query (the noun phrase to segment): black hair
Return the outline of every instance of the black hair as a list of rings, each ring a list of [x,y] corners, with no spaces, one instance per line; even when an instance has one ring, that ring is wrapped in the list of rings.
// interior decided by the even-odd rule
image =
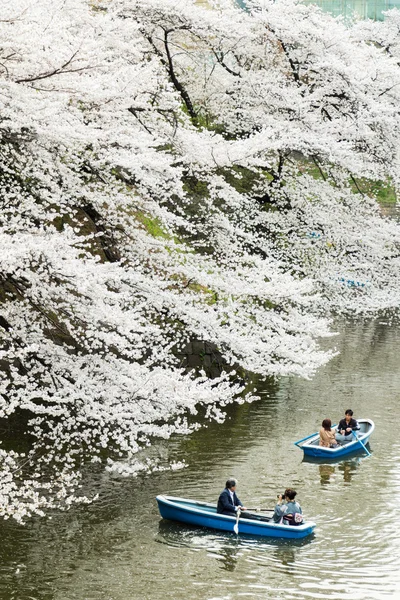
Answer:
[[[284,496],[289,498],[290,500],[294,500],[294,499],[297,494],[298,493],[294,490],[290,488],[287,488],[285,491]]]
[[[231,488],[236,486],[237,485],[237,481],[233,478],[231,478],[226,481],[226,487],[227,489],[231,489]]]
[[[353,411],[351,409],[347,409],[345,412],[345,415],[348,415],[353,416]]]

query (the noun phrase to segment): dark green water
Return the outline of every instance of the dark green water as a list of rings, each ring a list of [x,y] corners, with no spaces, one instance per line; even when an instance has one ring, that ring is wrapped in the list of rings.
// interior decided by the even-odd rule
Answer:
[[[352,18],[354,16],[359,19],[364,19],[383,20],[384,17],[383,12],[394,8],[399,8],[400,4],[399,0],[303,0],[305,4],[315,4],[327,12],[336,17],[341,16],[348,18]]]
[[[263,400],[254,404],[229,407],[229,417],[223,425],[215,423],[192,434],[155,445],[151,451],[164,462],[185,460],[189,466],[183,470],[161,472],[133,479],[102,474],[95,477],[92,486],[100,495],[98,502],[21,526],[10,522],[0,523],[0,600],[59,600],[200,599],[215,600],[252,599],[342,599],[367,600],[397,598],[400,587],[400,445],[398,421],[400,392],[400,337],[399,322],[383,319],[361,324],[348,325],[330,342],[342,352],[311,381],[288,378],[263,390]],[[301,543],[260,540],[187,527],[160,520],[154,496],[161,492],[208,501],[216,499],[227,477],[232,475],[239,479],[239,496],[248,504],[273,506],[276,494],[289,485],[296,488],[306,516],[318,523],[314,537]],[[302,462],[302,453],[292,442],[316,430],[325,416],[337,420],[349,406],[357,417],[371,417],[377,426],[370,445],[372,457],[359,456],[336,465],[325,465]]]
[[[330,13],[333,17],[341,16],[348,18],[354,17],[361,19],[383,20],[384,17],[383,12],[395,8],[400,8],[400,0],[301,0],[306,4],[314,4],[318,6],[324,11]],[[246,8],[246,0],[235,0],[239,7]]]

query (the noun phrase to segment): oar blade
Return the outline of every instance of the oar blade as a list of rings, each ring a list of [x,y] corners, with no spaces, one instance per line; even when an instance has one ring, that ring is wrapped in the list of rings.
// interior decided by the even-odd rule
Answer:
[[[238,525],[241,511],[240,512],[240,508],[238,508],[236,517],[236,521],[234,526],[233,529],[236,535],[238,535],[239,531]]]

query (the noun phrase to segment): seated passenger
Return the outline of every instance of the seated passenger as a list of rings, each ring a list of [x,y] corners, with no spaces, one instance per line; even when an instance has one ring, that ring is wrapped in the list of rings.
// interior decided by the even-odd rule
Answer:
[[[319,443],[320,446],[330,448],[336,448],[338,445],[335,438],[335,432],[331,428],[332,424],[330,419],[324,419],[319,433],[320,438]]]
[[[278,502],[275,507],[273,519],[276,524],[280,522],[285,523],[285,519],[288,524],[301,524],[302,520],[302,510],[300,504],[295,501],[296,491],[288,487],[283,494],[278,496]],[[296,523],[296,520],[301,521]]]
[[[338,442],[345,442],[354,440],[353,431],[360,430],[360,428],[357,422],[353,417],[353,410],[349,409],[345,411],[345,418],[341,419],[337,427],[337,430],[335,438]]]

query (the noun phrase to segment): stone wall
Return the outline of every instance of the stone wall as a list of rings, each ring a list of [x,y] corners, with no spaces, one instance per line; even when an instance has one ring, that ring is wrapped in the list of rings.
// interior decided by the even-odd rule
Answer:
[[[208,377],[218,377],[223,369],[228,370],[229,366],[224,361],[222,355],[215,344],[203,341],[193,340],[182,349],[176,353],[180,366],[186,368],[187,371],[194,369],[198,371],[204,370]]]

